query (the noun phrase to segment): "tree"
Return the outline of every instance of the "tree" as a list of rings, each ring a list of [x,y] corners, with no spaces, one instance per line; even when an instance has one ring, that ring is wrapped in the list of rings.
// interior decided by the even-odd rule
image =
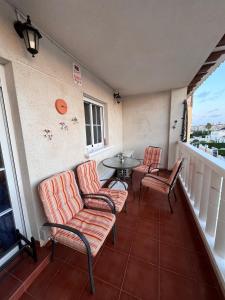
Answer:
[[[207,123],[206,126],[205,126],[208,131],[210,131],[211,127],[212,129],[212,124],[211,123]]]

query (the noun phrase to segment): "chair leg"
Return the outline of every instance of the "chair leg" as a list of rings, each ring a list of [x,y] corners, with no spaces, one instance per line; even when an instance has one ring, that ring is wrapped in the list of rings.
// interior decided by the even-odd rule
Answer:
[[[177,199],[176,194],[174,189],[173,188],[174,199],[175,197],[175,202],[177,202]]]
[[[116,224],[114,224],[112,228],[112,233],[113,241],[113,245],[115,245],[116,241]]]
[[[88,261],[88,265],[89,281],[92,295],[93,294],[95,293],[95,287],[93,273],[93,269],[92,256],[90,251],[88,250],[87,249]]]
[[[51,242],[51,254],[50,258],[51,262],[53,261],[55,252],[55,241],[52,237]]]
[[[170,194],[168,194],[168,200],[170,208],[171,215],[173,212],[173,210],[171,204],[170,198]]]

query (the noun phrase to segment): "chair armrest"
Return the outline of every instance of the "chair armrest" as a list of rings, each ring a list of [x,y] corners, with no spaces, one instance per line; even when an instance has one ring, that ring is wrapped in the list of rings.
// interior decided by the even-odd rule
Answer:
[[[150,174],[146,174],[145,177],[147,177],[152,178],[161,182],[170,187],[171,185],[168,183],[155,176],[153,176]]]
[[[125,190],[127,190],[127,186],[125,184],[120,178],[116,177],[111,177],[113,178],[110,178],[109,182],[108,180],[109,183],[113,181],[116,181],[117,183],[117,181],[122,183],[122,185],[123,185]]]
[[[86,199],[89,198],[96,199],[100,201],[106,202],[109,206],[110,207],[113,214],[116,214],[116,209],[115,204],[112,199],[108,195],[102,194],[97,194],[91,193],[93,194],[83,194],[82,196],[84,200],[85,203],[85,197]]]
[[[88,254],[91,254],[91,250],[90,245],[86,237],[78,230],[69,226],[61,224],[55,223],[53,223],[47,222],[43,224],[43,226],[48,227],[54,227],[58,228],[71,232],[79,237],[85,245],[85,246],[87,250]]]
[[[152,163],[149,165],[148,172],[149,173],[151,173],[152,170],[158,169],[159,171],[160,167],[160,164],[158,163]]]

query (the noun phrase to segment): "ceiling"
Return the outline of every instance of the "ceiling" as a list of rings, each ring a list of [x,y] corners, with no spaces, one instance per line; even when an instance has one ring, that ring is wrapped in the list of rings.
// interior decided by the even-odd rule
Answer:
[[[81,61],[91,71],[113,88],[118,89],[123,96],[154,92],[187,86],[212,50],[224,34],[225,28],[225,0],[219,0],[131,0],[93,0],[89,1],[79,0],[10,0],[10,2],[25,14],[30,14],[33,22]]]

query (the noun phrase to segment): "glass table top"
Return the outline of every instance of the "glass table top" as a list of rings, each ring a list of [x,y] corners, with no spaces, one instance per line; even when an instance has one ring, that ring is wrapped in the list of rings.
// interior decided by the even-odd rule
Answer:
[[[120,157],[111,157],[113,158],[109,158],[102,161],[104,162],[102,162],[104,166],[115,169],[121,169],[121,170],[125,169],[129,169],[137,167],[139,164],[140,166],[140,161],[138,160],[137,159],[124,157],[122,161]]]

